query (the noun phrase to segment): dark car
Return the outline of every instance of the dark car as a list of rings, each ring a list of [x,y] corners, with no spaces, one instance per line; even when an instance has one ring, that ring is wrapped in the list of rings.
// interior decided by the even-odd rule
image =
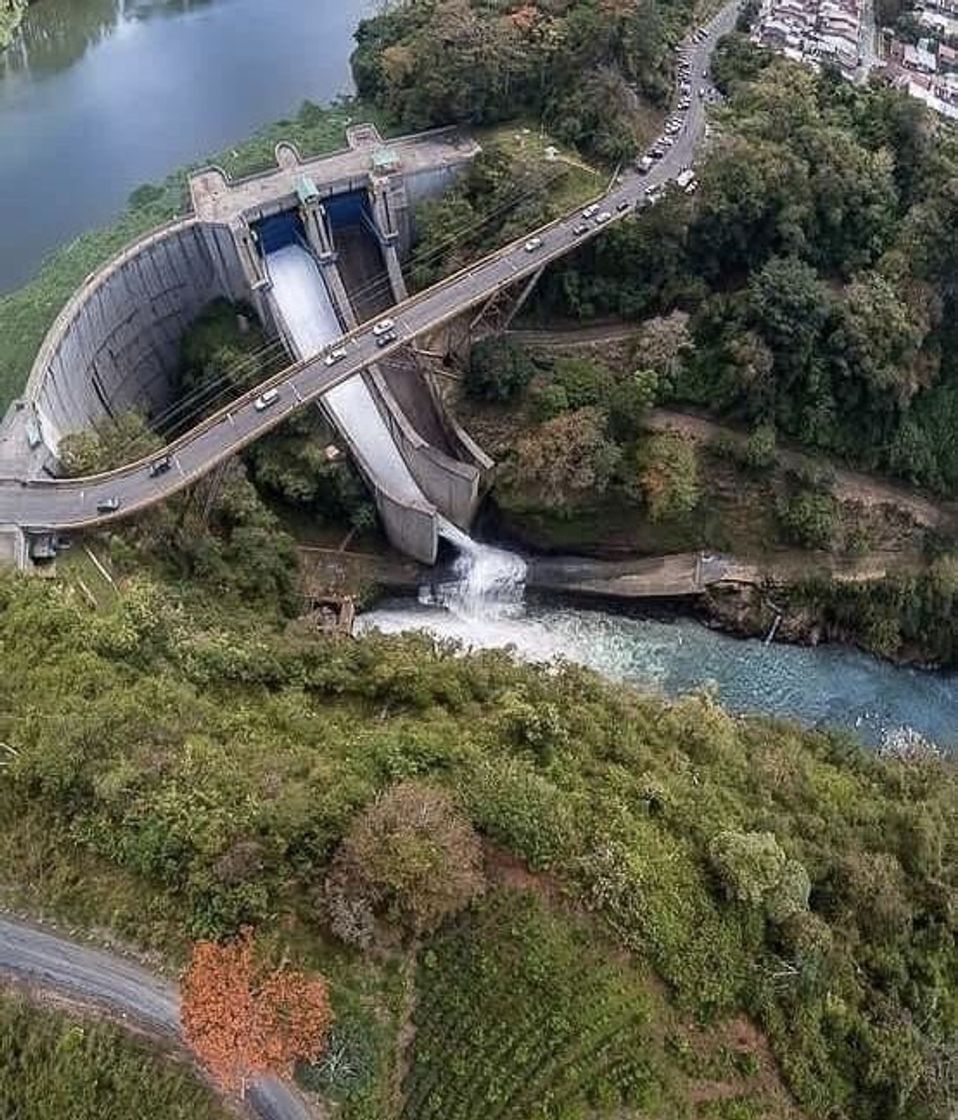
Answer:
[[[150,467],[150,477],[156,478],[168,472],[171,468],[171,461],[168,456],[159,459],[153,462]]]
[[[395,330],[389,330],[376,336],[376,343],[379,348],[383,348],[387,345],[396,341],[398,337]]]
[[[623,199],[616,205],[616,210],[620,212],[627,210],[631,204],[628,199]]]
[[[588,225],[584,223],[579,223],[572,227],[572,234],[577,237],[584,235],[589,229]]]
[[[120,504],[120,498],[113,496],[100,500],[97,504],[97,511],[104,514],[116,512],[119,508]]]

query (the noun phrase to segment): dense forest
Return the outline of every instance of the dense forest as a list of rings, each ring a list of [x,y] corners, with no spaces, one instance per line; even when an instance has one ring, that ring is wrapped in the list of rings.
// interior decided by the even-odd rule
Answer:
[[[611,161],[634,153],[636,143],[636,111],[643,99],[664,106],[669,94],[670,47],[692,17],[688,0],[602,3],[598,0],[565,0],[540,6],[514,1],[490,6],[477,0],[418,0],[390,7],[359,25],[352,65],[359,96],[380,106],[406,128],[414,129],[457,122],[479,125],[525,117],[546,127],[556,137]]]
[[[607,314],[639,319],[678,307],[691,313],[691,345],[663,398],[699,405],[753,425],[770,424],[789,437],[870,468],[886,470],[950,496],[958,487],[955,429],[958,377],[953,340],[958,146],[953,130],[937,124],[920,104],[886,88],[858,88],[777,59],[733,35],[720,46],[714,71],[729,100],[715,115],[713,145],[701,171],[701,190],[691,198],[675,193],[636,222],[624,224],[552,272],[541,296],[540,311],[590,318]]]
[[[921,750],[903,758],[870,756],[842,736],[727,715],[705,695],[669,705],[565,665],[549,671],[515,664],[503,653],[458,657],[424,639],[318,640],[297,626],[282,632],[261,613],[193,606],[141,577],[94,611],[68,583],[0,582],[0,705],[5,766],[0,798],[0,852],[12,899],[182,955],[188,937],[223,937],[251,923],[281,952],[327,973],[337,1019],[333,1043],[350,1061],[302,1072],[308,1082],[342,1091],[350,1116],[389,1117],[395,1105],[385,1104],[404,959],[418,962],[419,1022],[406,1073],[407,1116],[484,1117],[510,1085],[507,1117],[527,1117],[522,1089],[555,1068],[555,1092],[541,1097],[539,1115],[566,1120],[638,1107],[651,1116],[791,1117],[790,1106],[752,1084],[730,1113],[694,1107],[698,1047],[746,1014],[766,1032],[782,1075],[805,1115],[875,1120],[945,1120],[954,1101],[950,1073],[956,1034],[956,778],[954,767]],[[757,1069],[761,1045],[731,1049],[738,1072]]]

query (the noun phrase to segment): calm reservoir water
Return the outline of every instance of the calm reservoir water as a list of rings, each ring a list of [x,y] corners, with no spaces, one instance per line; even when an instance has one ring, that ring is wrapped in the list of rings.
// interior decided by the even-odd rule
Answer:
[[[958,679],[890,665],[838,645],[812,648],[740,640],[712,631],[689,618],[666,622],[600,611],[535,604],[483,618],[408,600],[389,600],[361,616],[358,624],[392,633],[418,629],[477,648],[514,646],[518,655],[535,661],[559,657],[589,666],[609,676],[672,696],[706,686],[714,687],[723,705],[736,712],[757,712],[796,719],[808,725],[824,725],[851,729],[869,745],[881,745],[911,730],[950,750],[958,743]]]
[[[305,97],[320,102],[352,89],[348,61],[356,23],[374,8],[374,0],[41,0],[29,9],[21,37],[0,58],[0,292],[18,285],[35,272],[43,257],[76,234],[109,221],[135,187],[240,140],[260,126],[293,112]]]

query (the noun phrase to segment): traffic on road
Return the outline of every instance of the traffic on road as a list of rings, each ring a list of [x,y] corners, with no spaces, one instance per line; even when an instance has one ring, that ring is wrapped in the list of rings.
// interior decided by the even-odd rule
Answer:
[[[259,385],[170,444],[163,458],[164,469],[156,470],[156,456],[98,476],[78,479],[0,479],[0,522],[35,531],[80,528],[127,515],[152,504],[193,483],[211,469],[287,419],[295,411],[351,377],[376,360],[561,257],[613,223],[656,202],[670,182],[691,193],[697,184],[691,165],[705,130],[707,104],[715,95],[709,79],[711,57],[718,39],[733,28],[740,1],[735,0],[679,45],[675,105],[658,140],[629,167],[622,170],[602,198],[493,253],[391,309],[390,317],[354,329],[317,357],[289,367],[266,384]]]

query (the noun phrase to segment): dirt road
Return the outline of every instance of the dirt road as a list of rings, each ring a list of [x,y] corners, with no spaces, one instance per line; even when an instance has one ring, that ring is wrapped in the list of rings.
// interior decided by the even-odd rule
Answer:
[[[181,1039],[179,994],[173,985],[121,957],[82,945],[22,923],[0,917],[0,980],[6,976],[49,993],[105,1010],[120,1022],[128,1021],[149,1033]],[[276,1078],[262,1078],[253,1083],[247,1091],[246,1100],[252,1114],[264,1120],[312,1120],[311,1113],[295,1091]]]

